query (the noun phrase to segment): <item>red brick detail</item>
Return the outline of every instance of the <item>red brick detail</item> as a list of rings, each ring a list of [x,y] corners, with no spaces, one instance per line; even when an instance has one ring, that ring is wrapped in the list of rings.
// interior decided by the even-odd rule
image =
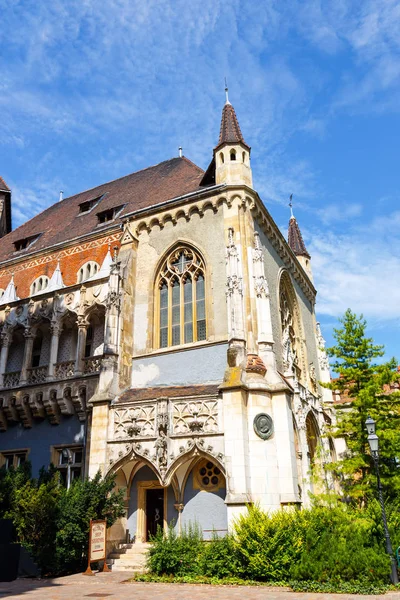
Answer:
[[[64,283],[67,286],[73,285],[77,283],[78,271],[83,264],[89,261],[94,261],[101,265],[107,253],[109,245],[113,246],[119,246],[119,242],[114,239],[117,236],[107,236],[103,238],[69,248],[65,248],[54,253],[45,256],[32,258],[17,265],[13,265],[10,269],[0,271],[0,288],[5,289],[9,282],[12,274],[14,274],[14,281],[16,286],[17,294],[21,299],[29,297],[30,293],[30,287],[34,280],[40,276],[44,275],[50,278],[56,268],[58,260],[60,261],[60,267]],[[122,233],[117,233],[119,238]]]

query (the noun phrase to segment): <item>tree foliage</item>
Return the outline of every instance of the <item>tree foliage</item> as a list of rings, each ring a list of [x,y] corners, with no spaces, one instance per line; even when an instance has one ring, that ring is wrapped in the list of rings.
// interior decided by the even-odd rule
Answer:
[[[33,479],[30,475],[30,464],[26,463],[19,468],[10,470],[0,469],[0,518],[11,518],[14,524],[18,539],[28,550],[41,569],[43,574],[62,574],[75,572],[83,568],[87,560],[89,525],[91,519],[106,519],[108,527],[124,514],[123,491],[114,491],[115,478],[111,476],[102,478],[100,472],[92,479],[76,480],[68,490],[61,485],[57,471],[51,468],[47,471],[42,470],[38,479]]]
[[[341,320],[342,327],[334,329],[335,345],[327,349],[328,355],[334,359],[331,367],[340,377],[325,386],[340,392],[341,402],[336,408],[336,422],[331,432],[334,437],[346,440],[347,450],[332,467],[340,478],[343,491],[349,498],[362,503],[376,487],[375,471],[368,444],[365,421],[369,415],[376,421],[380,445],[380,460],[382,479],[387,495],[394,499],[400,490],[400,472],[398,459],[400,458],[400,409],[399,374],[396,360],[383,361],[384,346],[374,344],[373,339],[366,336],[367,321],[362,316],[358,317],[349,308]]]

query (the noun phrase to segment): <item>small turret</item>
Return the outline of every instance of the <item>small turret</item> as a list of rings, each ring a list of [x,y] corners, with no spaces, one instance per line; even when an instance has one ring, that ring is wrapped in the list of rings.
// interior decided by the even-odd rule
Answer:
[[[292,209],[292,194],[290,198],[291,217],[289,222],[288,231],[288,243],[291,249],[297,257],[304,270],[305,270],[311,280],[313,280],[311,265],[311,257],[307,250],[298,224],[296,219],[293,214]]]
[[[225,87],[226,101],[222,113],[220,132],[218,144],[214,150],[215,172],[215,184],[221,183],[245,185],[252,187],[252,173],[250,165],[250,148],[244,140],[235,111],[228,98],[228,88]]]

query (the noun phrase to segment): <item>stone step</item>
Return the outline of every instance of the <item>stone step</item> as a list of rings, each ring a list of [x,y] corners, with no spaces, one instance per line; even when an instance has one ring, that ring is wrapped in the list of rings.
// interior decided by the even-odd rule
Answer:
[[[146,559],[140,559],[129,557],[118,557],[111,555],[108,558],[108,560],[113,561],[113,565],[117,562],[121,564],[129,564],[142,566],[146,564]]]
[[[112,572],[130,572],[139,574],[146,573],[148,569],[135,567],[124,565],[113,564],[112,567]]]
[[[135,544],[125,544],[120,544],[113,552],[109,554],[108,559],[112,566],[112,571],[129,571],[137,573],[143,573],[147,571],[146,566],[147,556],[150,545],[141,543]]]

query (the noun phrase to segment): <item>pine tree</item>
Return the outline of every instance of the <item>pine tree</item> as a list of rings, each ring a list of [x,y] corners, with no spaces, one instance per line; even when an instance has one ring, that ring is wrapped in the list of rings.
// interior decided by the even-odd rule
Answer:
[[[374,344],[373,339],[366,336],[367,323],[362,314],[359,318],[349,308],[341,320],[342,327],[333,330],[337,345],[327,349],[328,355],[336,360],[330,365],[339,377],[325,386],[340,392],[341,403],[336,405],[336,423],[332,428],[332,435],[336,438],[345,438],[347,450],[332,467],[339,477],[344,495],[362,504],[376,489],[376,479],[374,465],[370,454],[365,426],[365,420],[369,415],[375,420],[380,444],[379,452],[382,481],[386,495],[392,498],[399,494],[400,488],[400,398],[399,383],[400,375],[395,358],[385,362],[376,362],[384,357],[384,346]]]

